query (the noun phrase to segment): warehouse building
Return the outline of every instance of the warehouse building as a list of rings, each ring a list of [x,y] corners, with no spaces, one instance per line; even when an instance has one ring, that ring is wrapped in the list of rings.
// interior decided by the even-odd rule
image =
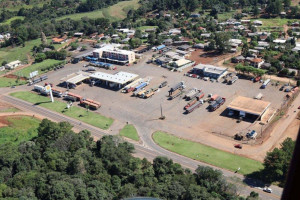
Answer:
[[[177,69],[177,70],[181,69],[180,70],[193,66],[191,65],[194,65],[195,62],[187,59],[182,58],[184,59],[180,59],[171,63],[171,66]]]
[[[110,44],[99,49],[97,49],[93,51],[93,55],[94,57],[99,59],[99,61],[116,64],[123,65],[128,64],[133,64],[131,63],[135,62],[135,52],[131,51],[116,49],[118,48],[113,48]]]
[[[226,75],[228,70],[228,68],[219,67],[211,65],[201,64],[199,64],[193,68],[193,73],[197,74],[201,76],[208,77],[216,79],[218,79]]]
[[[232,114],[230,115],[237,115],[240,117],[256,120],[262,118],[268,109],[271,103],[266,101],[258,100],[246,97],[240,96],[239,96],[233,100],[227,107]]]
[[[90,78],[89,76],[90,74],[86,72],[78,71],[80,72],[73,73],[61,79],[62,82],[61,85],[62,86],[69,88],[74,88]]]
[[[115,74],[110,74],[102,72],[97,72],[91,75],[90,74],[90,78],[95,79],[100,81],[106,85],[113,88],[114,87],[118,87],[119,89],[131,82],[135,80],[135,79],[139,77],[138,75],[126,72],[124,72],[120,71]]]

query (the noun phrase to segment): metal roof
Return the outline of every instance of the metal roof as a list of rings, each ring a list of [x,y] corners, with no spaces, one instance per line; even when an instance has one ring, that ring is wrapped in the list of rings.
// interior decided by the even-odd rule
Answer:
[[[122,71],[115,74],[110,74],[102,72],[97,72],[89,76],[92,78],[93,78],[106,81],[113,83],[121,84],[122,85],[131,81],[137,78],[138,76],[138,75],[126,72],[122,72]]]

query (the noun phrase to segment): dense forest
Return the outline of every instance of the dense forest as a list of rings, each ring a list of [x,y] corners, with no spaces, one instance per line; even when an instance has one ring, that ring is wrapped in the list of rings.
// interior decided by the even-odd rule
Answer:
[[[65,122],[55,123],[45,119],[41,123],[38,129],[38,136],[17,146],[9,144],[0,145],[0,198],[15,199],[54,199],[58,200],[75,199],[80,200],[95,199],[120,199],[135,196],[148,196],[171,200],[182,199],[227,199],[245,199],[238,196],[236,187],[232,184],[226,182],[221,172],[208,167],[199,167],[193,174],[189,169],[184,169],[179,165],[164,157],[158,157],[151,163],[145,159],[141,160],[132,156],[134,148],[131,144],[121,141],[119,137],[106,136],[95,143],[88,131],[82,131],[76,134],[72,131],[71,125]],[[253,192],[247,199],[257,199],[257,194]]]

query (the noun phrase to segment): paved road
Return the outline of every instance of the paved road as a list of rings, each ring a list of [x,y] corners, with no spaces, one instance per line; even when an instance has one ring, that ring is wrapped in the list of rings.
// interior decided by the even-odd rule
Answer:
[[[239,188],[240,194],[247,195],[252,191],[258,192],[261,198],[266,200],[279,199],[282,193],[282,189],[275,186],[271,186],[273,193],[269,194],[262,191],[261,187],[263,187],[262,183],[257,183],[257,181],[251,180],[246,180],[244,176],[235,173],[224,169],[222,169],[188,158],[166,150],[160,147],[154,143],[151,137],[152,132],[151,128],[145,127],[136,127],[138,131],[143,139],[143,144],[134,144],[136,151],[136,156],[144,157],[151,160],[158,156],[165,156],[171,159],[175,162],[180,163],[183,167],[188,168],[192,170],[196,169],[198,165],[209,166],[222,171],[225,177],[229,178],[234,176],[239,178],[249,185]],[[90,131],[92,135],[99,138],[106,134],[107,132],[80,121],[63,115],[59,113],[40,107],[19,99],[14,98],[10,96],[2,95],[0,97],[2,100],[22,109],[23,110],[32,112],[58,122],[61,121],[67,121],[73,125],[75,129],[80,130],[86,129]]]

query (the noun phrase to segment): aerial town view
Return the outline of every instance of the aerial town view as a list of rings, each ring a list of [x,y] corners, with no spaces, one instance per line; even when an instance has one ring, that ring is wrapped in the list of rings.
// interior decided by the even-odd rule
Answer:
[[[300,199],[300,192],[295,189],[297,182],[295,168],[299,169],[299,155],[295,152],[300,121],[300,1],[296,0],[78,0],[0,0],[0,199],[83,200],[137,200],[255,200]]]

